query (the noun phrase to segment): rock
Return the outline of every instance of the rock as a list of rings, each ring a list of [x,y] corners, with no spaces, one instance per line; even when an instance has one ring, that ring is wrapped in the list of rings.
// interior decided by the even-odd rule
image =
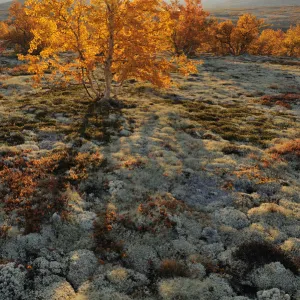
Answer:
[[[214,219],[217,224],[222,225],[229,226],[238,230],[246,227],[249,226],[250,222],[245,214],[240,211],[235,209],[231,207],[227,207],[219,210],[214,213]]]
[[[273,289],[261,291],[257,292],[257,296],[258,300],[289,300],[292,298],[287,294],[286,294],[278,289],[279,288],[273,288]]]
[[[266,265],[253,271],[250,275],[250,278],[253,284],[261,290],[265,290],[270,289],[275,287],[284,291],[291,295],[300,290],[300,278],[294,275],[291,271],[287,269],[279,262],[275,262]]]
[[[0,300],[13,300],[20,299],[24,296],[26,271],[24,267],[20,265],[21,266],[18,266],[14,263],[9,263],[5,265],[0,265]]]
[[[68,281],[73,285],[75,289],[78,289],[81,284],[88,280],[89,277],[93,274],[97,267],[98,261],[96,257],[92,251],[86,250],[79,250],[75,251],[72,251],[69,255],[69,271],[67,277]]]

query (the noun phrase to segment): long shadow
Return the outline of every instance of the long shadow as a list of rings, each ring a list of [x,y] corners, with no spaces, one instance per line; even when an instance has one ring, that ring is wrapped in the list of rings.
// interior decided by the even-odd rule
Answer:
[[[94,101],[90,103],[79,127],[78,131],[80,136],[88,140],[94,140],[101,143],[106,144],[111,141],[111,135],[112,129],[118,129],[120,126],[120,118],[122,114],[121,110],[124,106],[123,102],[115,101],[103,102],[104,103]],[[109,117],[112,113],[118,116],[117,118],[110,120]]]
[[[290,86],[298,86],[298,91],[300,91],[299,82],[299,75],[295,74],[298,66],[294,65],[289,60],[287,63],[281,62],[276,63],[273,59],[254,57],[247,58],[242,56],[237,58],[229,57],[216,58],[208,57],[203,58],[204,63],[200,68],[200,72],[205,72],[213,76],[217,79],[231,81],[233,86],[237,86],[241,89],[241,92],[249,92],[258,91],[262,93],[267,93],[266,88],[267,77],[270,77],[269,82],[270,85],[278,85],[278,91],[274,88],[273,93],[278,93],[281,88],[286,89]],[[295,72],[285,69],[280,68],[280,66],[295,66]],[[292,61],[299,64],[299,60],[295,59]]]

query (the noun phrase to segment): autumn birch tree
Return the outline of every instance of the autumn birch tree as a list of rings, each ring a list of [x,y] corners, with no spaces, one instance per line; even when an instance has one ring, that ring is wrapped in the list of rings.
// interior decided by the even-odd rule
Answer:
[[[181,3],[177,0],[165,4],[166,9],[169,11],[172,23],[172,31],[171,38],[175,51],[179,55],[183,53],[188,56],[194,55],[204,41],[207,32],[208,22],[206,18],[209,15],[203,10],[201,0],[185,0],[184,3]]]
[[[284,42],[283,42],[286,53],[289,56],[300,57],[300,23],[295,26],[291,26],[289,30],[286,32],[286,36]]]
[[[50,69],[52,79],[62,78],[67,82],[75,79],[83,84],[91,97],[98,99],[106,100],[111,97],[113,79],[120,85],[127,79],[132,78],[142,81],[147,81],[159,87],[166,87],[171,84],[170,72],[176,68],[183,73],[196,72],[196,67],[184,57],[168,57],[162,54],[174,52],[169,38],[171,34],[171,25],[169,14],[163,7],[161,2],[157,0],[92,0],[90,4],[82,0],[27,0],[26,5],[26,14],[34,18],[38,25],[33,32],[34,36],[31,46],[29,55],[21,57],[29,62],[29,70],[35,74],[35,78],[38,82]],[[42,42],[45,47],[37,57],[31,54]],[[104,87],[100,82],[104,80]]]

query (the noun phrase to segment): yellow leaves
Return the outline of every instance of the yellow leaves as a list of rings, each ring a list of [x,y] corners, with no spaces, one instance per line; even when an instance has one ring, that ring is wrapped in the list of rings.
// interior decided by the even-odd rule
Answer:
[[[263,30],[258,39],[252,44],[250,51],[251,54],[262,55],[285,56],[289,56],[300,57],[300,23],[299,25],[292,27],[285,33],[280,30],[276,30],[269,29]]]
[[[200,61],[190,61],[185,55],[181,55],[179,56],[174,58],[173,60],[178,66],[178,68],[179,72],[185,76],[187,76],[190,74],[194,73],[198,73],[197,65],[199,65],[203,63]]]
[[[251,45],[250,53],[260,55],[272,55],[277,56],[284,55],[284,50],[283,45],[285,37],[285,34],[280,30],[274,31],[276,30],[269,29],[265,29],[267,30],[263,30],[258,39],[254,42],[252,46]]]
[[[82,82],[98,97],[102,93],[100,84],[95,73],[101,70],[106,73],[105,77],[113,79],[120,83],[130,78],[134,78],[143,81],[148,81],[159,87],[166,87],[170,85],[170,72],[174,70],[174,61],[163,58],[163,54],[172,50],[171,38],[172,30],[172,24],[169,12],[162,8],[162,1],[152,0],[93,0],[89,6],[85,1],[77,0],[55,1],[43,0],[39,1],[29,0],[26,3],[26,15],[34,18],[36,25],[33,31],[34,37],[31,43],[29,54],[20,58],[29,62],[29,69],[36,74],[36,78],[41,78],[45,72],[53,72],[49,78],[55,80],[55,77],[63,75],[66,80],[76,79]],[[186,59],[177,58],[176,65],[181,73],[186,74],[197,71],[195,66]],[[40,47],[44,47],[37,57],[31,54]],[[111,83],[105,81],[106,86]],[[194,3],[201,3],[195,0]]]
[[[287,31],[285,40],[284,41],[284,46],[286,50],[288,56],[291,56],[300,57],[300,23],[295,26],[291,26],[291,28]]]
[[[264,21],[258,19],[254,16],[250,14],[243,14],[239,19],[236,25],[228,20],[220,23],[214,22],[210,31],[210,39],[211,49],[219,54],[226,54],[230,53],[234,55],[239,55],[248,52],[253,42],[258,38],[260,29],[263,25]]]
[[[207,13],[203,11],[202,6],[200,0],[185,0],[185,5],[181,4],[177,1],[171,2],[171,4],[166,5],[166,9],[169,13],[172,24],[171,40],[175,51],[177,55],[183,54],[188,55],[194,55],[203,42],[205,34],[205,29],[207,29],[206,22]]]
[[[0,39],[5,39],[5,37],[8,33],[9,32],[9,28],[8,24],[4,22],[0,22]]]

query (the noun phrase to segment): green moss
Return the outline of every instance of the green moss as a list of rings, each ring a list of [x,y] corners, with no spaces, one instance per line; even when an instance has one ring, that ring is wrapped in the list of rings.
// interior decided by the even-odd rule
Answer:
[[[283,124],[277,125],[273,122],[273,118],[267,117],[264,111],[236,103],[235,104],[215,105],[206,102],[186,101],[181,101],[181,117],[195,121],[206,130],[209,130],[219,135],[225,140],[254,144],[259,146],[266,147],[269,141],[279,136]],[[284,123],[284,126],[292,126],[293,124],[291,120],[290,122]],[[172,101],[166,101],[167,105],[171,105]]]

